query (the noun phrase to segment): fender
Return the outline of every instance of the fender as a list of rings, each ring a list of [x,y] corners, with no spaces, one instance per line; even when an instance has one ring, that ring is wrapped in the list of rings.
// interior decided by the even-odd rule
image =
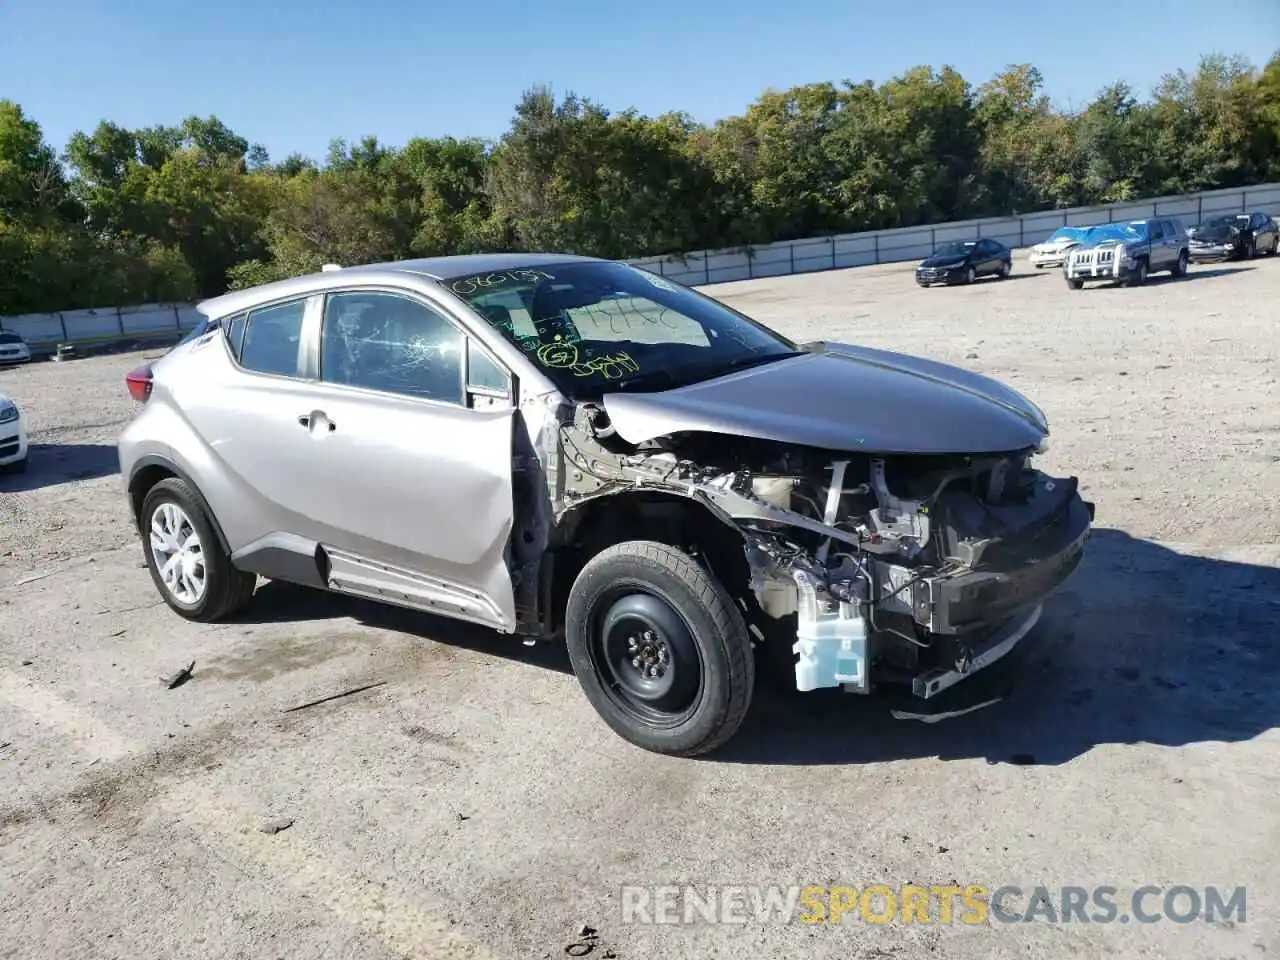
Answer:
[[[208,503],[199,487],[187,473],[170,459],[151,453],[138,459],[130,470],[127,486],[129,494],[130,508],[136,530],[142,535],[138,508],[142,498],[138,496],[138,488],[145,472],[151,470],[161,470],[170,475],[179,478],[188,486],[197,502],[209,520],[221,549],[230,556],[229,543],[219,521]]]

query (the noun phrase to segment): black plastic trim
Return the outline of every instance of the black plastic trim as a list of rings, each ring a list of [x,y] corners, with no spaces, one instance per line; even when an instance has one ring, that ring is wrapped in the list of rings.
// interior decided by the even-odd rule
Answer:
[[[155,455],[147,455],[136,461],[131,469],[127,488],[130,494],[130,511],[133,516],[135,529],[142,535],[139,516],[134,508],[133,495],[138,475],[145,469],[152,467],[158,467],[184,481],[209,519],[223,551],[229,554],[230,550],[228,541],[216,516],[198,486],[187,473],[168,459]]]
[[[235,567],[243,571],[255,573],[270,580],[276,580],[310,587],[327,588],[323,550],[318,543],[285,532],[277,532],[258,539],[237,551],[231,558]]]

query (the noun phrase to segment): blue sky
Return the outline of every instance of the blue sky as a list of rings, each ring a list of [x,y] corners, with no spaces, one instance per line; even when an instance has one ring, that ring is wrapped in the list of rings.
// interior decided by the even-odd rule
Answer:
[[[586,95],[617,111],[631,105],[650,115],[679,108],[706,122],[740,112],[763,90],[822,80],[883,81],[916,64],[954,65],[975,85],[1011,62],[1034,62],[1044,74],[1048,91],[1060,104],[1082,103],[1107,81],[1125,78],[1144,96],[1161,75],[1179,67],[1192,68],[1202,52],[1242,53],[1260,65],[1280,46],[1280,0],[1171,0],[1027,3],[987,0],[642,0],[628,4],[603,0],[495,0],[439,3],[384,0],[208,0],[0,0],[0,97],[18,100],[59,149],[73,132],[108,118],[129,127],[176,122],[191,113],[216,116],[279,159],[294,151],[321,158],[332,136],[354,140],[369,133],[396,145],[415,135],[500,136],[522,91],[540,82]]]

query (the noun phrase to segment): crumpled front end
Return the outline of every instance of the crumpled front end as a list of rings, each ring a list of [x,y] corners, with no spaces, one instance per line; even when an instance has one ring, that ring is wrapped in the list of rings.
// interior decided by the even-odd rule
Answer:
[[[746,557],[760,642],[789,646],[797,690],[839,687],[858,694],[893,686],[927,701],[1002,658],[1025,638],[1045,601],[1080,565],[1094,510],[1080,497],[1077,479],[1052,477],[1033,467],[1034,449],[983,455],[861,455],[827,452],[778,442],[706,433],[684,433],[638,447],[618,442],[602,410],[583,412],[565,432],[566,460],[573,471],[566,493],[572,502],[640,488],[667,490],[699,502],[738,534]]]
[[[1038,617],[1040,606],[1080,564],[1094,509],[1079,496],[1076,478],[1053,478],[1031,467],[1029,451],[1000,457],[878,458],[833,461],[819,478],[725,475],[704,486],[705,496],[741,524],[747,539],[755,595],[766,616],[779,620],[795,616],[796,687],[801,690],[840,686],[861,694],[885,684],[907,685],[917,697],[929,699],[1000,658],[1022,639]]]

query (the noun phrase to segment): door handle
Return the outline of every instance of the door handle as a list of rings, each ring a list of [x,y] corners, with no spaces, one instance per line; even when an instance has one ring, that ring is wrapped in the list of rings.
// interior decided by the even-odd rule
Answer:
[[[312,425],[314,419],[316,425],[327,424],[328,431],[332,432],[336,430],[336,424],[328,419],[323,411],[313,411],[313,414],[307,414],[299,415],[297,419],[300,426],[309,429]]]

